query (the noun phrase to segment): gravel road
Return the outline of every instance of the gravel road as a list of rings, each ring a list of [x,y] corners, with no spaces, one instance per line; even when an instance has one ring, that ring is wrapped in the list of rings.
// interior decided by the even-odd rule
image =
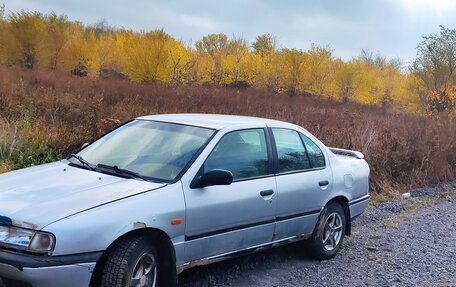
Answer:
[[[231,286],[241,287],[246,286],[282,287],[289,286],[440,286],[456,286],[456,183],[412,191],[412,198],[385,202],[369,208],[353,225],[353,234],[345,239],[342,249],[336,257],[328,261],[321,262],[313,260],[306,252],[301,243],[297,243],[218,263],[187,270],[179,276],[180,287]]]
[[[411,198],[385,202],[370,208],[359,219],[355,220],[352,235],[346,238],[339,254],[331,260],[322,262],[316,261],[311,258],[300,243],[290,245],[206,266],[189,269],[179,276],[180,287],[199,286],[263,286],[267,287],[278,286],[425,286],[456,286],[456,183],[437,187],[415,190]]]

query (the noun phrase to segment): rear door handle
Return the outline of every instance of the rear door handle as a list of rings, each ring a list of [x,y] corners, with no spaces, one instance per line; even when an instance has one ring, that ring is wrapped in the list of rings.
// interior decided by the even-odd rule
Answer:
[[[321,181],[318,183],[320,187],[326,186],[329,185],[329,181],[327,180],[323,181]]]
[[[274,194],[274,190],[270,189],[271,190],[265,190],[260,192],[260,195],[263,197],[269,196]]]

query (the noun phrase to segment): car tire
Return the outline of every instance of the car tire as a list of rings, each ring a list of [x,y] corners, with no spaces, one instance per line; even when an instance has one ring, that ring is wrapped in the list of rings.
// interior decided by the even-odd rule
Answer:
[[[320,260],[326,260],[334,257],[340,249],[344,238],[346,226],[345,215],[344,211],[341,205],[333,201],[324,208],[320,216],[314,231],[311,237],[308,241],[308,245],[309,251],[314,258]]]
[[[154,246],[144,237],[138,237],[134,238],[127,238],[119,242],[108,255],[101,276],[101,287],[128,287],[132,286],[149,287],[157,287],[159,278],[158,259],[157,252]]]

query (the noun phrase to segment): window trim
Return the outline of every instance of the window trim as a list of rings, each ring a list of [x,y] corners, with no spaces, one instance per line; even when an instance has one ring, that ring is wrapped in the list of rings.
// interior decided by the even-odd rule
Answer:
[[[274,162],[272,157],[273,155],[271,138],[270,137],[269,132],[267,127],[253,127],[249,128],[244,128],[230,131],[226,133],[221,137],[207,156],[194,177],[192,183],[198,176],[202,176],[203,170],[204,172],[204,167],[207,161],[212,154],[215,149],[222,140],[228,135],[235,132],[239,132],[251,130],[263,130],[266,146],[268,166],[267,169],[268,169],[267,174],[258,176],[238,179],[234,179],[232,183],[247,181],[275,176],[275,173],[273,167]],[[190,187],[192,189],[196,189],[191,187]]]
[[[289,175],[289,174],[304,173],[314,171],[323,170],[327,168],[325,167],[323,168],[317,168],[305,169],[293,171],[289,171],[275,174],[276,176]]]
[[[269,133],[271,137],[271,140],[273,144],[274,156],[274,175],[277,176],[293,174],[300,173],[308,172],[312,171],[323,170],[327,168],[326,161],[327,163],[326,157],[322,149],[315,143],[315,145],[317,145],[321,151],[325,160],[325,166],[323,167],[315,168],[313,167],[308,154],[307,148],[301,136],[302,132],[295,129],[283,127],[268,127]],[[310,169],[305,169],[283,172],[279,172],[278,159],[278,154],[276,141],[273,133],[273,129],[277,129],[288,130],[293,131],[297,133],[305,150],[307,156],[309,160],[309,163],[311,167]]]
[[[268,130],[268,134],[270,138],[272,144],[273,160],[273,171],[274,175],[277,175],[279,170],[278,163],[278,154],[277,147],[276,143],[275,138],[273,135],[273,132],[271,127],[268,127],[267,130]]]

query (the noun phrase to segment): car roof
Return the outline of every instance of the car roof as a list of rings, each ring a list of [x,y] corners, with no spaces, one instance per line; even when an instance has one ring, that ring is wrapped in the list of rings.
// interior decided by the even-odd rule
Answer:
[[[166,122],[189,125],[215,129],[221,129],[226,127],[243,125],[250,124],[265,124],[268,126],[285,127],[296,128],[296,125],[286,122],[262,118],[257,117],[253,117],[233,115],[209,114],[184,114],[162,114],[139,117],[136,119]]]

